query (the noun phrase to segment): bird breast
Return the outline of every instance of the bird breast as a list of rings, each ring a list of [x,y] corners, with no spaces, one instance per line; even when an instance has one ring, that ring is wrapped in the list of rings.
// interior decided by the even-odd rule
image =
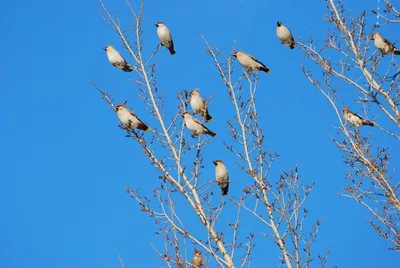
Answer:
[[[197,95],[192,97],[190,102],[193,110],[196,112],[197,112],[203,109],[204,107],[204,103],[201,97]]]
[[[204,132],[204,128],[193,120],[194,119],[185,119],[185,123],[188,129],[191,129],[189,130],[194,131],[200,134]]]
[[[237,58],[240,64],[248,68],[257,68],[258,66],[257,62],[255,61],[250,57],[244,54],[241,54],[237,56]]]
[[[132,128],[137,128],[139,124],[139,122],[136,117],[133,116],[129,111],[125,110],[120,110],[122,111],[118,111],[117,114],[120,120],[123,125],[128,126]]]
[[[356,126],[361,126],[362,124],[362,120],[358,117],[350,113],[349,112],[346,116],[346,119],[352,124]]]
[[[291,34],[290,32],[286,27],[282,26],[277,28],[277,34],[278,38],[282,41],[288,41],[288,39],[291,39]]]
[[[386,45],[386,44],[382,38],[378,36],[376,38],[375,36],[374,42],[375,46],[379,49],[385,49]]]
[[[228,175],[228,174],[227,170],[225,166],[219,165],[218,167],[217,165],[216,172],[216,178],[219,179],[227,179]]]
[[[118,52],[114,51],[108,51],[107,54],[108,58],[111,63],[119,63],[123,61],[121,56],[120,56]]]
[[[169,31],[167,27],[163,26],[159,26],[157,29],[157,33],[159,37],[162,42],[171,41],[171,39],[172,39]]]

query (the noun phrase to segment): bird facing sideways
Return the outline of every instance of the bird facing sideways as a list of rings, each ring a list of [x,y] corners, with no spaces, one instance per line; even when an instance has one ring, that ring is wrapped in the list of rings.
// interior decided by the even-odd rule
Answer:
[[[162,22],[158,22],[154,24],[157,28],[157,34],[161,42],[161,45],[166,47],[169,51],[171,55],[174,55],[176,53],[174,49],[174,45],[171,34],[167,26]]]
[[[191,263],[193,268],[202,268],[203,266],[203,260],[201,255],[201,251],[199,251],[195,249],[195,251],[194,249],[195,254],[193,258],[192,263]]]
[[[205,119],[206,122],[208,122],[212,120],[212,117],[209,115],[208,110],[207,104],[205,103],[199,93],[199,89],[194,89],[190,94],[190,104],[195,114],[197,114],[201,116]]]
[[[376,48],[377,48],[381,51],[382,55],[386,55],[391,54],[400,55],[400,50],[396,49],[396,47],[388,40],[382,37],[380,33],[376,33],[372,35],[372,39],[374,40],[374,44]]]
[[[107,45],[109,46],[104,47],[105,52],[106,50],[107,56],[111,64],[115,67],[126,72],[132,72],[131,64],[130,66],[125,60],[113,46]]]
[[[216,160],[212,162],[216,165],[215,172],[216,180],[221,189],[222,192],[222,196],[226,196],[228,194],[229,186],[229,182],[228,173],[227,169],[222,160]]]
[[[116,112],[119,119],[122,125],[126,128],[131,130],[138,129],[147,132],[151,130],[151,128],[145,124],[138,118],[134,112],[128,109],[123,105],[125,104],[120,104],[116,106]]]
[[[353,125],[357,127],[362,126],[374,126],[376,125],[372,122],[363,118],[357,114],[351,111],[347,108],[345,108],[344,107],[343,112],[344,119]]]
[[[236,57],[240,64],[248,70],[260,70],[265,72],[268,73],[270,72],[270,69],[266,67],[266,66],[251,55],[246,53],[242,51],[238,51],[234,53],[233,52],[232,56]]]
[[[291,33],[288,28],[283,25],[282,22],[277,22],[277,27],[276,31],[278,39],[280,40],[283,45],[288,46],[291,48],[289,49],[294,49],[295,45],[295,42]]]
[[[185,112],[181,115],[183,116],[184,120],[186,127],[197,135],[204,134],[211,135],[209,136],[215,137],[216,135],[216,133],[215,133],[210,130],[198,120],[197,119],[192,117],[189,112]]]

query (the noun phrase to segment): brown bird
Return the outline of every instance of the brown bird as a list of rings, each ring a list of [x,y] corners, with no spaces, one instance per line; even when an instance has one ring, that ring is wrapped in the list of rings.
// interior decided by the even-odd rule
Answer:
[[[215,170],[216,180],[221,189],[222,193],[222,196],[226,196],[228,194],[229,186],[229,182],[228,173],[227,169],[222,160],[216,160],[212,162],[214,163],[216,167]]]
[[[260,70],[265,72],[268,73],[270,72],[270,69],[266,67],[266,66],[251,55],[246,53],[242,51],[238,51],[234,53],[233,52],[232,56],[236,57],[240,64],[248,70]]]
[[[191,263],[193,268],[202,268],[203,266],[203,262],[201,254],[201,251],[199,251],[195,249],[195,251],[194,249],[195,254],[193,258],[192,263]]]
[[[189,112],[185,112],[181,115],[184,119],[185,124],[189,130],[190,130],[196,134],[196,135],[205,134],[209,135],[213,137],[216,136],[216,133],[215,133],[210,130],[198,120],[197,119],[192,117]]]
[[[157,28],[157,33],[159,38],[161,42],[161,45],[166,47],[169,51],[171,55],[174,55],[176,53],[174,49],[174,44],[172,38],[172,36],[167,26],[162,22],[158,22],[154,24]]]
[[[103,49],[107,52],[107,56],[111,64],[115,67],[126,72],[132,72],[132,68],[131,67],[119,53],[117,50],[115,50],[113,46],[107,46]]]
[[[382,55],[386,55],[391,54],[400,55],[400,51],[388,40],[383,38],[380,33],[375,33],[372,37],[372,38],[374,41],[374,45],[381,51]]]
[[[128,109],[123,105],[125,104],[120,104],[116,106],[116,108],[117,116],[124,127],[131,130],[135,129],[139,129],[144,131],[146,132],[151,130],[152,129],[145,124],[136,116],[134,112]]]
[[[212,118],[209,114],[208,112],[208,108],[206,104],[203,100],[199,93],[199,89],[194,89],[190,94],[190,103],[193,110],[195,114],[198,114],[204,117],[205,121],[208,122],[212,120]]]
[[[351,111],[347,108],[344,108],[343,111],[343,115],[346,121],[357,127],[361,126],[365,126],[365,125],[374,127],[372,126],[376,125],[373,122],[366,120],[357,114]]]

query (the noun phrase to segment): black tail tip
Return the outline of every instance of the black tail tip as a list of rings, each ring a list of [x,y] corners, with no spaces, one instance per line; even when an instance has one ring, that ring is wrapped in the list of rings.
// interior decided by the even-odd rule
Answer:
[[[215,137],[217,134],[213,132],[210,131],[208,134],[213,137]]]
[[[266,73],[270,73],[272,71],[268,68],[264,67],[260,69]]]
[[[206,122],[208,122],[212,121],[213,118],[209,115],[207,114],[205,118]]]
[[[224,188],[221,188],[222,194],[222,196],[227,196],[228,194],[228,187]]]

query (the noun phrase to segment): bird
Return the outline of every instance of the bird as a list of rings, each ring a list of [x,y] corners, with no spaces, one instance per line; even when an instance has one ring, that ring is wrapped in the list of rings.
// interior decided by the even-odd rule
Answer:
[[[222,196],[226,196],[228,194],[229,184],[228,173],[227,169],[222,160],[216,160],[212,162],[214,163],[216,167],[215,170],[216,180],[221,189],[222,193]]]
[[[281,42],[281,44],[291,47],[289,48],[294,50],[295,42],[291,33],[288,28],[283,25],[282,22],[277,22],[277,27],[276,31],[278,38]]]
[[[187,127],[187,128],[193,132],[198,135],[202,134],[206,134],[211,136],[214,137],[216,136],[216,133],[215,133],[210,130],[198,120],[197,119],[192,117],[189,112],[185,112],[181,115],[184,119],[185,124]]]
[[[161,45],[166,47],[169,51],[171,55],[174,55],[176,53],[174,49],[174,46],[171,34],[167,26],[162,22],[158,22],[154,24],[157,28],[157,33],[159,38],[161,42]]]
[[[343,111],[343,115],[346,121],[357,127],[361,126],[365,126],[365,125],[374,127],[375,125],[374,123],[363,118],[359,115],[351,111],[347,108],[344,108]]]
[[[132,70],[131,65],[126,62],[125,60],[113,46],[107,45],[109,46],[104,47],[104,49],[107,53],[107,56],[110,62],[113,66],[126,72],[132,72]]]
[[[382,55],[386,55],[391,54],[400,55],[400,50],[396,49],[396,47],[388,40],[382,37],[380,33],[376,33],[372,35],[372,39],[374,40],[374,45],[381,51]]]
[[[124,104],[118,104],[116,107],[116,112],[119,119],[123,126],[127,129],[133,130],[136,129],[142,130],[146,132],[150,131],[152,129],[151,128],[141,121],[132,110],[127,109]]]
[[[191,263],[193,268],[202,268],[203,266],[203,260],[201,255],[201,251],[199,251],[195,249],[195,251],[194,249],[195,254],[193,258],[192,263]]]
[[[203,100],[199,93],[199,89],[197,88],[190,93],[190,104],[195,114],[201,115],[205,120],[207,122],[211,121],[212,119],[208,112],[208,108],[206,104]]]
[[[259,70],[269,73],[271,70],[264,65],[264,64],[260,62],[255,58],[253,56],[242,51],[236,51],[236,52],[232,54],[235,58],[236,57],[240,64],[244,67],[248,69],[255,70]]]

